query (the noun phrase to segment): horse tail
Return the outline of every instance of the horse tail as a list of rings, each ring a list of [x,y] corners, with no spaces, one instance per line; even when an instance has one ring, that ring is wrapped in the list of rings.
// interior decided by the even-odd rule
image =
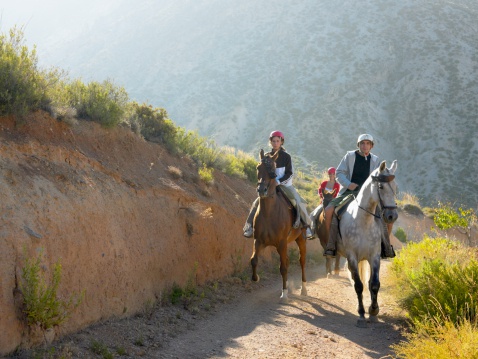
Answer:
[[[367,260],[363,260],[359,262],[357,266],[359,275],[361,281],[364,286],[368,286],[368,282],[370,278],[370,266],[368,261]],[[347,262],[346,264],[347,268],[347,272],[348,278],[352,286],[354,286],[354,281],[352,277],[352,272],[348,269]]]
[[[359,262],[358,267],[359,275],[361,282],[365,285],[363,286],[368,286],[368,284],[370,277],[370,265],[368,261],[367,260],[363,260]]]

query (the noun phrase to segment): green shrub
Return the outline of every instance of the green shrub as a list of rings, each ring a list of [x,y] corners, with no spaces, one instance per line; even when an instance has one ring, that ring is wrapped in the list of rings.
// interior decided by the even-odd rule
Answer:
[[[438,228],[442,230],[446,230],[452,228],[456,228],[461,232],[467,234],[468,240],[472,239],[471,238],[471,229],[477,221],[477,216],[473,209],[464,209],[460,206],[456,211],[450,204],[446,204],[439,202],[439,206],[435,209],[435,213],[433,219],[435,224]]]
[[[413,204],[405,204],[403,207],[404,211],[410,214],[418,216],[420,215],[424,215],[424,214],[420,207]]]
[[[458,326],[448,320],[444,324],[434,321],[429,321],[422,325],[414,329],[411,333],[405,334],[407,340],[391,346],[398,358],[407,359],[423,358],[446,359],[452,358],[459,359],[477,358],[478,348],[478,332],[476,324],[465,320]]]
[[[475,284],[478,277],[478,264],[475,251],[449,239],[441,238],[432,239],[425,236],[423,241],[416,243],[410,243],[401,250],[400,254],[392,263],[392,272],[395,277],[397,299],[408,312],[411,320],[415,323],[433,318],[443,323],[448,320],[457,323],[463,319],[474,320],[476,315],[478,292],[478,283]]]
[[[31,51],[24,45],[23,34],[22,30],[15,27],[9,31],[9,35],[0,34],[0,115],[14,114],[22,117],[31,111],[46,107],[50,104],[45,92],[47,85],[45,75],[37,67],[37,57],[35,48]]]
[[[204,182],[209,185],[213,183],[214,182],[213,169],[209,168],[208,169],[205,165],[199,169],[198,172],[199,176],[203,182],[204,180]]]
[[[224,157],[225,164],[224,165],[224,172],[230,176],[239,177],[239,178],[244,177],[245,177],[244,168],[244,164],[239,158],[232,154],[225,154]]]
[[[116,86],[110,80],[106,80],[102,83],[94,82],[89,83],[86,88],[86,97],[82,105],[82,110],[88,119],[99,123],[106,128],[110,128],[115,126],[120,122],[124,115],[126,110],[126,106],[128,102],[128,96],[124,88]]]
[[[175,143],[175,137],[177,129],[172,122],[168,119],[168,115],[165,109],[161,108],[154,108],[150,105],[143,103],[141,105],[135,102],[130,103],[131,109],[130,122],[133,124],[137,124],[140,133],[147,141],[160,142],[164,144],[169,148]]]
[[[400,242],[405,243],[407,242],[407,235],[404,229],[400,227],[399,227],[395,230],[394,234],[396,238],[400,240]]]
[[[23,283],[19,286],[23,295],[25,307],[24,312],[29,326],[37,325],[44,330],[62,324],[65,320],[69,318],[72,312],[82,301],[84,293],[77,295],[73,295],[67,300],[63,300],[58,297],[57,293],[61,279],[61,272],[62,268],[59,262],[54,265],[52,276],[50,283],[46,283],[44,276],[41,272],[41,261],[42,249],[36,259],[27,258],[22,273]]]
[[[248,158],[244,158],[243,160],[244,164],[244,172],[248,180],[254,183],[257,182],[257,165],[258,163],[253,157],[249,156]]]
[[[108,347],[104,343],[99,341],[93,340],[90,345],[90,350],[95,354],[99,355],[103,358],[105,359],[109,359],[114,357],[112,353],[108,350]]]
[[[198,294],[197,290],[196,277],[198,267],[198,263],[196,261],[194,264],[193,270],[189,272],[187,282],[184,288],[181,288],[178,284],[174,283],[170,292],[169,297],[171,303],[176,304],[182,301],[186,306],[186,303],[190,302],[192,298]]]

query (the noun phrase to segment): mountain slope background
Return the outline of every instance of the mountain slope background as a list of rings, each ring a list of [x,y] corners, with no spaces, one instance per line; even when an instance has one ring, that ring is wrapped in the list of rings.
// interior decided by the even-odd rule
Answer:
[[[313,172],[337,165],[346,150],[353,149],[359,133],[370,132],[377,139],[374,152],[387,161],[398,159],[400,175],[397,179],[401,190],[416,194],[424,205],[436,204],[437,199],[475,207],[478,199],[474,177],[478,169],[475,160],[478,150],[478,3],[474,1],[371,1],[293,1],[171,0],[141,0],[134,3],[124,1],[113,4],[108,14],[98,18],[76,37],[51,42],[47,49],[39,47],[41,62],[69,69],[70,75],[95,80],[109,78],[124,86],[133,98],[166,108],[171,117],[178,125],[198,130],[201,135],[212,137],[218,144],[235,146],[255,155],[261,147],[267,147],[267,137],[271,130],[280,129],[286,133],[286,148],[295,156],[296,164]]]

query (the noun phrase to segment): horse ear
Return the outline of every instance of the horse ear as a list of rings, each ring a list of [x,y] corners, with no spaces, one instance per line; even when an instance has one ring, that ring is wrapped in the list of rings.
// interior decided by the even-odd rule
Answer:
[[[386,161],[382,161],[380,165],[379,171],[381,172],[385,170],[384,169],[386,168]]]
[[[391,174],[394,174],[398,166],[397,160],[394,160],[389,170]]]
[[[260,151],[260,159],[262,160],[264,157],[264,151],[262,148]]]
[[[279,149],[278,152],[277,150],[271,158],[274,162],[275,161],[279,155]]]

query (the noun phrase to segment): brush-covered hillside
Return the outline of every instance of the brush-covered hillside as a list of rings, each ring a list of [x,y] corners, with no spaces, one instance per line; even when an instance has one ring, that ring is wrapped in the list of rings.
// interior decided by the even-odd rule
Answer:
[[[72,75],[90,78],[113,78],[126,87],[132,96],[167,108],[172,119],[181,125],[213,138],[222,145],[231,145],[254,154],[265,145],[271,129],[279,129],[286,132],[286,148],[313,172],[338,164],[345,151],[353,148],[358,134],[370,131],[376,138],[375,153],[388,161],[399,159],[401,190],[416,193],[424,204],[434,204],[439,199],[475,208],[478,199],[475,184],[478,124],[478,2],[469,0],[447,1],[406,0],[402,1],[290,1],[268,2],[251,0],[237,1],[211,0],[207,1],[177,0],[148,1],[141,0],[134,3],[118,2],[110,12],[76,37],[39,50],[44,62],[69,69]]]

